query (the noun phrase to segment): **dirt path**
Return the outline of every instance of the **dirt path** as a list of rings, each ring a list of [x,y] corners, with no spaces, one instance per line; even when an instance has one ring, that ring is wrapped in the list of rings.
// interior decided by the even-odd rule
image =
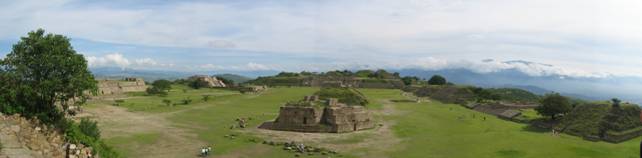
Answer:
[[[134,153],[136,157],[152,157],[156,158],[163,157],[171,158],[190,157],[195,157],[196,150],[207,143],[198,140],[196,135],[176,126],[165,118],[171,114],[154,114],[129,112],[124,108],[107,105],[104,105],[84,110],[89,116],[94,118],[98,121],[102,131],[102,137],[107,139],[122,136],[131,136],[136,134],[155,133],[160,133],[160,138],[153,145],[145,146],[138,146],[134,149],[130,149],[136,153]]]
[[[340,152],[348,152],[358,157],[381,158],[387,157],[386,152],[399,148],[402,140],[396,137],[391,128],[396,123],[392,120],[385,120],[383,117],[402,114],[403,112],[397,110],[391,101],[387,100],[379,100],[384,103],[383,109],[372,112],[379,121],[379,125],[374,129],[339,134],[333,133],[308,133],[270,130],[255,128],[247,129],[241,132],[248,132],[262,137],[267,140],[283,142],[288,142],[292,141],[305,143],[334,150]],[[368,149],[364,151],[361,150],[354,152],[358,149]]]

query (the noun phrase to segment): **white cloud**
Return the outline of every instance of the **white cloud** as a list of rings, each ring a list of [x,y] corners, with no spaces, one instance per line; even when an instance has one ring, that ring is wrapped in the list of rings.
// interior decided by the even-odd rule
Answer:
[[[300,1],[284,3],[244,3],[240,5],[210,1],[166,2],[166,4],[133,6],[123,5],[98,5],[84,6],[89,2],[69,0],[35,1],[7,1],[0,9],[0,39],[14,39],[33,29],[40,27],[52,32],[94,41],[150,46],[193,48],[250,50],[279,56],[283,54],[294,55],[316,55],[332,57],[348,65],[368,61],[371,67],[395,66],[375,63],[400,63],[409,58],[418,58],[424,56],[433,56],[445,61],[425,59],[423,67],[447,67],[451,65],[468,65],[485,72],[507,67],[519,69],[534,75],[545,74],[550,72],[581,75],[605,72],[624,75],[642,74],[642,56],[638,55],[642,47],[642,22],[637,15],[642,15],[642,1],[614,0],[610,1],[590,0],[569,0],[563,1],[549,0],[525,1],[486,0],[482,1],[450,0],[408,0]],[[488,58],[503,60],[519,59],[549,63],[565,69],[515,64],[465,62],[460,61],[474,61]],[[108,63],[122,67],[144,64],[153,65],[155,61],[143,61],[119,62],[96,58],[93,64],[100,65]],[[248,64],[224,67],[254,69],[265,69],[265,67],[250,64],[251,59],[232,62]],[[276,63],[287,65],[294,62],[285,60]],[[320,67],[338,68],[334,64]],[[203,65],[207,61],[192,65]],[[326,63],[309,63],[314,65]]]
[[[204,64],[197,67],[199,71],[207,70],[224,71],[260,71],[279,70],[283,70],[280,66],[272,65],[267,65],[251,62],[249,62],[249,63],[241,65],[224,65],[226,66],[211,64]]]
[[[396,68],[417,68],[431,70],[456,69],[467,69],[479,73],[487,73],[498,72],[506,70],[516,70],[531,76],[555,76],[582,77],[599,78],[608,77],[612,74],[606,73],[593,72],[579,69],[573,69],[560,67],[553,65],[518,60],[508,61],[499,61],[492,59],[486,59],[478,61],[463,60],[451,61],[443,59],[438,59],[431,57],[421,58],[402,64],[398,64]]]
[[[130,64],[129,60],[123,57],[123,55],[119,53],[111,53],[113,54],[108,54],[104,56],[100,57],[90,56],[86,57],[87,62],[88,60],[88,65],[91,67],[103,67],[108,66],[124,68],[128,67]]]
[[[145,69],[162,68],[166,68],[173,67],[176,65],[169,63],[170,64],[160,63],[155,60],[150,58],[146,58],[130,60],[125,57],[120,53],[112,53],[102,56],[90,56],[86,57],[89,67],[108,67],[131,68],[141,68]]]
[[[136,59],[135,61],[136,65],[145,66],[155,66],[159,65],[156,61],[150,58],[144,58],[142,59]]]

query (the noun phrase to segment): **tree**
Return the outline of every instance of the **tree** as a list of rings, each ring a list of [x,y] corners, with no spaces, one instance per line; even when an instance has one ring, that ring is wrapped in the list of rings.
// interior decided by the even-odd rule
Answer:
[[[404,84],[408,86],[419,81],[419,78],[415,76],[404,76],[406,77],[402,77],[401,79]]]
[[[152,94],[167,95],[169,91],[171,88],[171,83],[170,81],[161,79],[162,80],[157,80],[152,83],[152,87],[147,88],[146,92],[149,94]]]
[[[566,97],[562,96],[558,93],[553,93],[555,94],[548,94],[539,102],[542,104],[534,109],[541,115],[546,116],[550,116],[552,120],[555,120],[555,116],[561,114],[565,114],[572,110],[570,109],[572,108],[569,99]]]
[[[431,85],[443,85],[447,84],[447,80],[442,76],[438,75],[434,75],[429,79],[428,84]]]
[[[620,106],[621,100],[620,100],[617,98],[613,98],[611,99],[612,103],[612,107],[615,108],[620,108]]]
[[[195,89],[197,89],[204,88],[209,86],[209,82],[203,80],[197,79],[191,81],[190,82],[189,86]]]
[[[0,91],[5,91],[10,94],[3,99],[14,111],[28,117],[36,117],[45,123],[57,123],[64,119],[64,114],[70,105],[82,105],[86,99],[86,91],[96,94],[96,81],[87,66],[87,62],[83,56],[75,51],[71,45],[68,38],[62,35],[46,34],[44,30],[39,29],[28,33],[27,37],[22,37],[18,43],[14,45],[11,52],[0,62],[1,80],[4,80],[2,84],[7,84]],[[58,104],[62,108],[56,108]]]
[[[161,79],[162,80],[157,80],[152,83],[152,86],[157,89],[163,91],[169,92],[169,91],[171,88],[171,82],[167,80]]]

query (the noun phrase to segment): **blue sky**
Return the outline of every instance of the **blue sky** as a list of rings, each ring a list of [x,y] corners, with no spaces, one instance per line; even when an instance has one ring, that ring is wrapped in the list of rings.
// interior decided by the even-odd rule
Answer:
[[[514,68],[535,76],[553,74],[583,77],[626,76],[642,76],[642,20],[638,20],[642,12],[642,2],[621,0],[606,1],[578,0],[557,1],[551,0],[524,1],[484,0],[390,0],[259,1],[140,1],[120,0],[104,1],[90,0],[8,1],[0,0],[0,56],[9,52],[12,44],[29,31],[40,28],[50,32],[69,36],[76,50],[86,56],[92,67],[113,67],[191,71],[214,71],[221,70],[254,71],[258,70],[315,71],[362,68],[411,68],[432,69],[465,68],[481,72],[488,72]],[[502,61],[523,60],[542,64],[526,65]]]

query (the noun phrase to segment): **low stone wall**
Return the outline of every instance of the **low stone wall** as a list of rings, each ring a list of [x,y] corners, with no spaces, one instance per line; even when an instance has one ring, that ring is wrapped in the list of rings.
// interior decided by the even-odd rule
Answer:
[[[0,140],[3,144],[2,152],[0,152],[0,157],[14,157],[59,158],[88,158],[92,157],[92,149],[79,144],[78,145],[66,143],[62,134],[53,129],[48,128],[42,125],[36,120],[29,120],[24,118],[19,115],[15,115],[7,116],[0,114]]]

